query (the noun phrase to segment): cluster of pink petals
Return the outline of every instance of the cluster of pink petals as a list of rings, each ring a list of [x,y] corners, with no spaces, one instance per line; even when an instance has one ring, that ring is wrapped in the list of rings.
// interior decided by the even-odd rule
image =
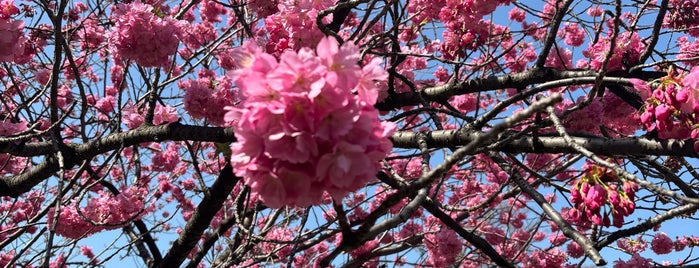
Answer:
[[[328,8],[335,4],[336,1],[330,0],[277,0],[273,1],[265,0],[255,0],[248,3],[253,12],[257,12],[261,17],[265,17],[264,22],[264,28],[260,28],[257,35],[267,35],[265,47],[266,52],[276,55],[289,48],[297,50],[303,47],[311,47],[318,43],[319,40],[325,36],[317,27],[316,20],[319,12]],[[323,23],[331,23],[332,15],[323,17]],[[272,2],[278,2],[277,6],[272,6]]]
[[[674,243],[676,252],[677,251],[681,251],[688,247],[692,248],[696,246],[699,246],[699,237],[693,236],[694,235],[690,236],[678,237]]]
[[[669,3],[668,13],[665,17],[663,24],[664,27],[687,31],[685,32],[694,37],[699,37],[699,29],[697,29],[699,22],[696,18],[699,17],[699,2],[695,1],[675,0],[670,0]]]
[[[6,136],[10,136],[27,130],[27,124],[28,123],[23,120],[22,120],[18,122],[13,122],[12,120],[6,119],[4,120],[0,120],[0,137]],[[9,116],[5,113],[0,113],[0,115],[5,116]]]
[[[691,66],[695,66],[699,65],[699,60],[697,60],[696,56],[699,55],[699,40],[694,38],[691,42],[687,36],[680,36],[677,40],[677,44],[679,48],[679,52],[677,58],[682,60],[682,62]]]
[[[1,153],[0,156],[0,163],[2,163],[2,168],[0,168],[0,175],[4,175],[17,174],[21,173],[27,166],[26,160],[24,158],[10,155],[11,154]],[[14,135],[19,134],[27,130],[27,122],[22,119],[16,122],[8,118],[0,121],[0,137],[6,137]],[[6,113],[0,112],[0,116],[11,117]]]
[[[654,266],[652,265],[651,264],[652,259],[647,259],[642,257],[640,254],[636,253],[632,255],[632,258],[625,262],[621,260],[618,260],[614,262],[613,268],[650,268]]]
[[[160,10],[154,10],[153,6],[139,2],[133,2],[128,4],[117,4],[112,13],[111,18],[114,22],[114,26],[109,36],[109,48],[115,59],[133,60],[138,64],[144,67],[159,67],[168,65],[170,56],[176,53],[179,40],[182,35],[185,24],[165,15],[161,18],[155,12],[160,12]]]
[[[646,242],[640,234],[636,239],[626,238],[624,238],[617,240],[617,245],[620,249],[629,254],[633,254],[645,251],[646,250],[648,245],[647,240]]]
[[[320,203],[325,191],[338,200],[374,179],[380,167],[379,161],[391,151],[392,145],[388,139],[395,128],[393,124],[380,121],[375,107],[378,91],[373,81],[387,78],[378,61],[371,61],[362,68],[357,63],[359,59],[359,48],[346,42],[341,48],[333,38],[323,38],[315,50],[303,48],[297,52],[287,51],[281,54],[279,61],[273,56],[262,52],[252,44],[246,44],[237,54],[243,68],[232,73],[235,83],[242,93],[245,100],[237,108],[230,107],[225,119],[233,124],[237,141],[232,146],[232,161],[236,175],[242,177],[247,185],[270,207],[293,206],[304,206]]]
[[[90,16],[86,18],[82,24],[82,28],[77,31],[79,37],[80,42],[80,48],[83,50],[92,50],[100,48],[104,44],[106,34],[105,33],[106,31],[104,27],[100,25],[99,19],[95,16]]]
[[[277,6],[279,1],[277,0],[247,0],[247,6],[252,12],[256,14],[260,17],[263,18],[278,12],[279,10]]]
[[[493,27],[488,20],[483,20],[483,17],[494,12],[497,6],[512,2],[508,0],[473,0],[463,1],[445,0],[444,4],[431,2],[424,5],[429,6],[438,6],[443,7],[439,10],[438,19],[444,23],[446,28],[443,34],[444,42],[441,48],[441,52],[445,58],[450,59],[465,55],[465,50],[472,50],[487,42]]]
[[[14,60],[16,56],[20,56],[24,54],[25,46],[27,40],[24,36],[23,30],[25,25],[24,21],[20,20],[12,20],[11,16],[18,14],[19,10],[13,3],[13,1],[3,0],[0,4],[0,62],[4,61],[9,62]]]
[[[232,81],[228,78],[224,76],[216,77],[213,71],[203,69],[198,74],[198,79],[194,80],[182,80],[178,81],[178,87],[184,91],[184,108],[191,117],[195,119],[206,119],[210,124],[217,125],[223,125],[225,112],[221,107],[232,106],[239,101],[236,91],[232,90]]]
[[[617,36],[613,53],[606,66],[608,71],[627,69],[627,67],[632,66],[637,63],[641,54],[645,50],[645,45],[636,32],[623,32]],[[600,40],[592,45],[587,49],[583,51],[583,55],[591,60],[589,64],[592,69],[600,70],[609,52],[611,43],[611,35],[600,37]]]
[[[424,242],[428,252],[428,256],[427,263],[431,264],[434,267],[448,267],[456,262],[457,257],[461,252],[463,243],[452,229],[443,227],[435,233],[429,233],[425,235]]]
[[[576,182],[571,190],[571,196],[570,200],[575,206],[567,212],[568,220],[583,226],[588,226],[590,222],[602,226],[610,226],[610,224],[620,228],[623,224],[623,219],[635,211],[635,204],[633,201],[638,187],[636,183],[630,181],[622,180],[607,169],[593,166],[588,168],[585,175],[580,180]],[[602,215],[601,209],[608,204],[611,209],[612,221],[610,221],[608,212]]]
[[[654,237],[651,243],[651,249],[657,254],[666,254],[671,253],[674,249],[675,246],[672,240],[665,233],[661,232],[658,232]]]
[[[610,92],[606,92],[602,97],[591,103],[583,109],[575,111],[568,116],[564,122],[566,129],[593,134],[602,135],[600,126],[604,126],[611,133],[619,133],[623,135],[631,135],[642,126],[637,120],[628,120],[634,117],[638,112],[636,109],[629,105],[622,99]],[[585,97],[580,97],[575,103],[569,102],[565,102],[561,104],[562,108],[568,108],[584,101]],[[595,118],[595,120],[589,120],[589,118]]]
[[[635,88],[645,99],[645,104],[640,119],[647,131],[657,130],[659,138],[665,139],[674,138],[680,139],[692,137],[696,139],[699,135],[699,119],[695,115],[699,110],[699,67],[695,67],[683,77],[671,75],[661,79],[660,86],[653,89],[648,84],[641,80],[636,79],[632,79]]]
[[[545,250],[536,250],[532,252],[529,256],[525,256],[524,258],[526,261],[520,266],[524,268],[557,267],[563,267],[567,257],[566,253],[558,247],[543,251]]]
[[[147,210],[145,199],[148,193],[147,188],[132,187],[124,189],[116,196],[109,192],[101,190],[97,192],[97,196],[90,198],[85,207],[78,207],[74,202],[66,206],[61,208],[56,221],[55,229],[57,234],[68,238],[77,239],[105,230],[110,230],[119,228],[133,220],[138,220]],[[48,215],[48,225],[54,225],[55,208],[50,208]]]
[[[164,171],[171,172],[175,170],[177,166],[181,161],[181,159],[177,151],[178,147],[175,143],[171,143],[167,145],[166,149],[154,154],[151,160],[152,162],[151,169],[155,171]]]
[[[146,107],[139,109],[138,105],[129,103],[122,111],[123,114],[122,121],[129,129],[134,129],[140,126],[145,120],[144,116],[146,112]],[[179,120],[176,109],[173,107],[156,104],[153,120],[153,125],[159,125],[174,122]]]

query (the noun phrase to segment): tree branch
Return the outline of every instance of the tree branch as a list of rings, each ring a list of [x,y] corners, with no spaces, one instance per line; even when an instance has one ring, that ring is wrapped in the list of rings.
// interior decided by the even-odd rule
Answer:
[[[65,161],[65,168],[70,169],[81,162],[97,155],[121,148],[130,146],[145,142],[174,141],[190,140],[212,142],[231,142],[235,141],[232,129],[227,128],[184,125],[174,122],[169,124],[154,126],[145,126],[129,131],[111,134],[107,137],[79,145],[73,144],[67,144],[63,154]],[[10,196],[15,197],[28,191],[44,180],[54,175],[59,169],[58,160],[48,152],[53,152],[51,143],[41,143],[41,149],[36,146],[31,147],[49,153],[45,160],[28,171],[14,176],[4,177],[0,180],[0,196]]]
[[[669,139],[665,140],[649,139],[644,137],[622,138],[611,138],[592,136],[571,136],[572,140],[582,147],[598,155],[610,156],[631,155],[637,156],[654,155],[672,156],[699,157],[694,150],[694,143],[699,141],[694,139],[682,140]],[[535,139],[529,135],[522,135],[519,137],[503,143],[494,148],[487,148],[491,150],[497,150],[512,153],[578,153],[578,151],[570,147],[562,137],[546,136],[540,136]],[[440,130],[427,133],[426,142],[430,148],[443,148],[451,146],[464,146],[477,138],[485,132],[469,132],[457,130]],[[395,133],[391,139],[395,148],[418,148],[419,132],[404,131]],[[500,137],[504,140],[511,135],[520,135],[514,132]],[[542,145],[535,149],[535,143]]]
[[[567,223],[553,206],[546,201],[545,197],[530,185],[516,172],[512,172],[512,167],[502,157],[492,152],[488,154],[491,159],[507,172],[511,174],[510,178],[519,186],[522,191],[531,197],[542,209],[547,216],[557,225],[564,235],[572,239],[580,245],[585,252],[595,264],[599,266],[606,265],[607,263],[602,257],[597,249],[595,249],[591,240],[577,231]],[[516,159],[512,156],[508,156],[512,159]]]
[[[208,228],[211,221],[216,214],[222,207],[224,202],[239,179],[233,173],[231,164],[227,163],[225,167],[220,172],[219,176],[210,188],[210,196],[205,196],[186,225],[183,231],[163,259],[161,263],[155,265],[158,267],[179,267],[183,262],[191,250],[200,238],[204,231]]]
[[[387,111],[407,106],[412,106],[422,103],[421,98],[429,102],[442,102],[446,101],[453,96],[507,88],[524,88],[530,85],[553,81],[562,79],[588,77],[595,77],[599,74],[593,70],[558,70],[551,68],[536,68],[521,73],[509,74],[479,78],[463,81],[457,83],[425,88],[421,91],[396,94],[391,95],[381,102],[375,105],[376,108],[383,111]],[[605,77],[610,78],[637,78],[645,80],[651,80],[666,76],[666,72],[650,71],[639,71],[629,74],[627,71],[609,72]]]

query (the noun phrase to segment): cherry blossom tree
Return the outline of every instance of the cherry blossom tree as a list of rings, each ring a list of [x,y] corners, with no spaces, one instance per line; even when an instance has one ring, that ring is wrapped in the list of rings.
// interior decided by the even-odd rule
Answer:
[[[691,228],[673,229],[669,223],[695,227],[699,198],[699,174],[695,170],[699,147],[699,2],[694,0],[577,0],[518,1],[504,0],[228,0],[28,1],[0,0],[0,265],[6,267],[130,266],[151,267],[384,267],[388,266],[451,267],[554,267],[610,264],[616,267],[699,264],[699,237]]]

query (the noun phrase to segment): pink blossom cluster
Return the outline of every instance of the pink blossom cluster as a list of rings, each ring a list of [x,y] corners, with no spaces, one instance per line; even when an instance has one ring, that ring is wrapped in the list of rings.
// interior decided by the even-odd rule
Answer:
[[[227,76],[216,76],[214,72],[206,69],[201,69],[198,74],[198,79],[194,80],[182,80],[178,81],[178,87],[184,91],[184,109],[193,119],[206,119],[208,123],[215,125],[224,125],[224,120],[225,110],[221,107],[232,106],[239,101],[239,96],[236,95],[237,91],[233,91],[233,83]]]
[[[525,260],[522,267],[526,268],[555,267],[563,267],[567,257],[566,253],[558,247],[544,251],[538,249],[532,252],[529,256],[525,256]]]
[[[677,38],[677,43],[679,47],[679,53],[677,58],[683,60],[682,62],[691,66],[699,65],[699,60],[697,60],[697,56],[699,56],[699,41],[693,38],[693,41],[689,41],[689,38],[686,36],[681,36]]]
[[[619,248],[627,253],[632,254],[638,253],[642,252],[646,250],[648,245],[647,240],[646,242],[640,234],[636,239],[626,238],[624,238],[617,240],[617,245]]]
[[[3,203],[0,204],[0,213],[5,216],[3,220],[3,224],[0,228],[0,242],[4,242],[19,226],[33,218],[41,211],[42,204],[45,200],[43,193],[39,191],[32,191],[24,195],[24,199],[13,199],[6,197],[2,199]],[[37,229],[36,225],[32,225],[27,228],[27,232],[33,234]]]
[[[650,268],[654,266],[652,265],[651,264],[652,259],[647,259],[642,257],[639,253],[636,253],[632,255],[631,259],[625,262],[621,260],[618,260],[614,262],[613,268]]]
[[[316,22],[316,18],[319,12],[334,5],[335,1],[329,0],[278,0],[279,4],[275,7],[271,7],[269,3],[262,4],[265,2],[278,2],[276,1],[266,1],[259,0],[252,2],[253,11],[268,14],[264,20],[264,28],[259,29],[257,35],[268,35],[265,46],[266,52],[277,55],[289,48],[297,50],[303,47],[313,47],[324,35],[318,28]],[[326,16],[323,20],[324,23],[330,23],[332,16]]]
[[[606,92],[602,97],[597,99],[584,108],[573,112],[564,120],[564,124],[567,130],[584,132],[592,134],[602,135],[600,128],[602,126],[607,129],[610,134],[619,133],[623,135],[631,135],[637,130],[641,128],[641,124],[636,120],[628,120],[634,117],[639,112],[616,95],[610,92]],[[561,104],[560,108],[567,108],[575,104],[567,101]],[[580,103],[587,97],[581,96],[575,103]],[[589,120],[589,118],[595,118],[595,120]]]
[[[280,0],[247,0],[247,6],[252,12],[256,14],[261,18],[263,18],[278,12],[279,8],[277,6]]]
[[[7,119],[0,121],[0,137],[5,137],[13,135],[27,130],[27,122],[23,120],[22,120],[18,122],[13,122],[13,120]],[[1,116],[5,117],[10,116],[5,113],[0,113],[0,117]]]
[[[586,34],[584,30],[576,23],[565,23],[563,29],[559,32],[559,36],[562,36],[564,39],[564,43],[569,46],[578,47],[584,43]]]
[[[668,13],[663,22],[664,27],[686,31],[690,36],[699,37],[699,29],[696,27],[699,26],[699,2],[695,1],[675,0],[669,0],[670,5],[668,9]]]
[[[4,0],[0,2],[0,49],[0,61],[10,62],[15,60],[15,57],[19,57],[23,55],[25,51],[25,45],[27,40],[24,36],[23,30],[25,26],[24,20],[14,20],[10,17],[19,13],[19,9],[14,5],[14,1],[8,0]]]
[[[100,24],[99,19],[95,16],[89,16],[84,20],[82,24],[82,28],[77,30],[80,42],[80,48],[83,50],[94,50],[100,48],[104,43],[106,39],[105,28]]]
[[[629,216],[635,209],[635,205],[634,200],[636,191],[638,191],[638,185],[634,182],[621,179],[612,171],[605,168],[593,165],[587,168],[584,176],[574,184],[571,190],[571,196],[570,200],[574,205],[567,214],[569,220],[582,226],[588,226],[590,222],[602,226],[610,226],[609,212],[602,213],[601,209],[607,205],[609,205],[611,212],[613,226],[620,228],[623,225],[625,216]]]
[[[112,30],[109,35],[109,47],[111,52],[116,60],[133,60],[138,64],[144,67],[165,67],[169,62],[169,57],[176,53],[179,40],[183,33],[184,24],[167,15],[164,15],[160,9],[154,9],[153,6],[139,2],[134,2],[127,4],[117,4],[113,9],[111,17],[114,23]]]
[[[122,189],[120,193],[116,196],[107,191],[99,190],[96,196],[89,199],[85,207],[79,207],[75,200],[68,205],[61,208],[55,226],[56,234],[69,238],[78,239],[105,230],[117,229],[134,220],[138,220],[150,208],[146,206],[146,198],[148,194],[148,189],[134,186]],[[48,225],[54,226],[55,209],[51,208],[48,214]]]
[[[146,111],[145,107],[139,109],[138,105],[129,103],[122,111],[123,114],[122,121],[129,129],[134,129],[138,127],[143,124],[145,119],[144,116]],[[155,125],[159,125],[173,122],[177,121],[179,118],[176,111],[174,107],[164,106],[156,104],[153,121],[152,123]]]
[[[636,32],[624,32],[617,35],[615,46],[613,49],[613,53],[607,65],[606,71],[623,70],[638,63],[639,58],[641,54],[645,49],[645,45]],[[611,33],[607,33],[609,35],[601,36],[597,43],[591,44],[589,48],[583,51],[583,55],[590,59],[589,66],[593,69],[598,70],[602,69],[602,65],[609,52],[611,43]]]
[[[471,0],[467,1],[447,0],[439,12],[439,20],[444,23],[446,29],[443,33],[444,42],[442,43],[441,52],[445,58],[450,59],[465,55],[466,50],[472,50],[486,43],[491,35],[490,33],[494,27],[488,20],[484,20],[483,17],[494,12],[499,5],[510,4],[511,0]],[[435,5],[435,3],[430,3],[427,5]]]
[[[675,246],[673,242],[669,236],[663,232],[658,232],[660,233],[656,233],[656,234],[651,242],[651,250],[657,254],[666,254],[671,253],[674,249]]]
[[[456,262],[457,257],[461,252],[463,243],[452,229],[446,227],[442,227],[435,233],[429,233],[425,235],[424,240],[425,247],[427,248],[428,256],[427,263],[432,265],[434,267],[448,267]]]
[[[164,171],[173,172],[181,161],[181,159],[178,153],[178,147],[175,143],[171,143],[167,145],[166,149],[159,152],[155,153],[151,159],[152,165],[150,166],[152,170],[157,171]]]
[[[380,121],[374,105],[379,94],[373,80],[384,80],[386,76],[378,61],[371,61],[362,68],[357,63],[359,59],[359,48],[347,42],[340,47],[333,38],[324,38],[318,44],[315,52],[308,48],[302,48],[298,52],[286,51],[278,59],[250,44],[241,48],[240,59],[245,67],[233,72],[234,81],[245,99],[240,106],[226,108],[231,110],[226,116],[226,121],[233,123],[237,140],[232,146],[234,170],[269,207],[280,207],[286,205],[303,206],[320,203],[325,191],[338,200],[372,180],[380,167],[379,161],[391,151],[392,145],[388,138],[394,130],[394,124]]]
[[[148,189],[134,186],[126,188],[123,188],[120,193],[116,196],[110,192],[101,190],[97,191],[97,196],[90,198],[85,207],[79,207],[75,200],[70,204],[62,208],[58,214],[57,224],[55,226],[57,234],[68,238],[77,239],[105,230],[111,230],[119,228],[132,221],[140,219],[143,214],[154,208],[147,206],[147,201]],[[55,208],[50,208],[48,215],[48,224],[54,226]]]
[[[0,153],[0,163],[2,163],[2,168],[0,168],[0,175],[11,175],[18,174],[24,169],[28,167],[28,164],[25,158],[21,157],[13,156],[9,154],[4,153]],[[12,120],[8,118],[4,120],[0,120],[0,137],[6,137],[21,133],[27,130],[27,123],[24,119],[18,120]],[[0,117],[11,117],[6,113],[0,112]]]
[[[266,234],[265,239],[275,242],[264,242],[259,244],[260,250],[266,253],[273,252],[277,253],[275,254],[282,262],[287,262],[289,256],[292,250],[291,246],[286,243],[278,243],[275,241],[288,241],[290,242],[294,240],[294,236],[292,230],[287,228],[274,228]]]
[[[675,250],[677,251],[681,251],[688,247],[692,248],[696,246],[699,246],[699,237],[693,236],[694,235],[690,236],[678,237],[675,241],[674,246],[675,244]]]
[[[690,137],[695,138],[699,136],[699,118],[696,118],[695,113],[699,112],[699,67],[694,67],[690,72],[683,76],[675,74],[671,70],[669,75],[659,80],[659,86],[652,88],[642,80],[632,79],[635,88],[645,100],[645,104],[640,119],[647,131],[657,130],[659,138],[665,139],[674,138],[681,139]]]

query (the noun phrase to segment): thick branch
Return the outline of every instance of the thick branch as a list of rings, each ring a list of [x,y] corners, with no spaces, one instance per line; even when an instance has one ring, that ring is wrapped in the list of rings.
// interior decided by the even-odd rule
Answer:
[[[586,77],[594,77],[599,74],[592,70],[557,70],[550,68],[537,68],[525,72],[513,74],[507,74],[499,76],[494,76],[463,81],[457,83],[425,88],[422,91],[401,93],[388,96],[384,101],[375,105],[377,109],[387,111],[403,107],[416,105],[421,103],[421,98],[429,102],[443,102],[454,96],[507,88],[524,88],[531,85],[563,79]],[[640,71],[630,74],[623,72],[613,72],[609,73],[604,77],[640,78],[638,79],[649,80],[655,79],[668,75],[664,72],[648,71]]]
[[[180,141],[187,140],[211,142],[231,142],[235,141],[232,129],[226,128],[183,125],[176,122],[170,124],[155,126],[144,126],[130,131],[112,134],[104,138],[78,145],[74,144],[67,144],[67,150],[63,152],[67,169],[71,168],[83,161],[103,153],[145,142],[172,141]],[[0,196],[11,196],[15,197],[30,190],[39,183],[55,174],[59,169],[58,161],[53,156],[47,156],[45,160],[28,171],[15,176],[3,177],[0,181]],[[50,143],[46,143],[47,148],[40,149],[46,152],[51,152]]]
[[[173,245],[160,264],[156,265],[159,267],[179,267],[200,238],[203,233],[209,226],[211,221],[216,214],[222,207],[224,202],[239,179],[233,174],[231,164],[227,163],[220,173],[218,177],[209,189],[211,196],[205,196],[186,225],[183,231]]]
[[[571,136],[575,143],[597,155],[612,156],[628,155],[641,156],[652,155],[697,157],[699,156],[694,150],[694,143],[698,141],[692,139],[686,140],[677,140],[673,139],[665,140],[648,139],[644,137],[624,138],[611,138],[592,136]],[[564,138],[551,136],[539,136],[536,140],[530,135],[523,136],[504,143],[495,148],[488,148],[511,153],[579,153],[565,142]],[[482,132],[464,132],[457,130],[428,131],[426,140],[430,148],[443,148],[451,146],[462,146],[468,144],[482,134]],[[391,138],[395,148],[418,148],[419,132],[396,132]],[[536,148],[534,143],[538,144]]]

